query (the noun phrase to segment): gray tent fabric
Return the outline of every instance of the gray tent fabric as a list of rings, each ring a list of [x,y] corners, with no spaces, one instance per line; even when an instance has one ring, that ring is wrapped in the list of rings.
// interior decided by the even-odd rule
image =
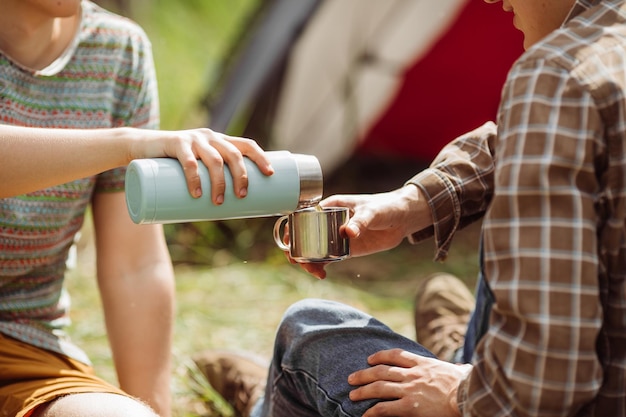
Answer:
[[[330,171],[342,163],[352,152],[401,87],[405,70],[427,51],[455,19],[466,0],[343,0],[323,2],[294,46],[290,56],[273,127],[272,147],[316,155],[325,170]]]
[[[264,83],[287,53],[299,31],[319,4],[320,0],[277,0],[262,2],[260,13],[263,19],[257,27],[244,29],[251,32],[245,39],[249,39],[239,56],[233,68],[226,74],[224,84],[220,89],[220,96],[216,98],[210,108],[210,117],[209,126],[218,131],[227,131],[231,123],[238,113],[253,101]]]
[[[272,118],[271,136],[267,145],[275,149],[284,149],[316,155],[325,170],[333,170],[358,144],[358,139],[400,86],[400,75],[447,27],[467,0],[355,0],[327,1],[315,0],[278,0],[261,4],[263,18],[256,27],[250,28],[248,39],[232,70],[228,73],[218,96],[210,107],[210,127],[219,131],[228,131],[234,119],[257,99],[260,90],[287,54],[286,75],[281,86],[277,109]]]
[[[267,149],[283,149],[317,156],[325,173],[331,173],[358,151],[395,153],[405,157],[427,159],[455,135],[474,128],[477,118],[481,123],[495,115],[501,87],[511,62],[519,56],[521,45],[510,22],[496,15],[504,12],[498,7],[470,0],[274,0],[261,2],[257,21],[246,27],[245,41],[238,44],[233,58],[208,101],[209,125],[212,129],[255,138]]]

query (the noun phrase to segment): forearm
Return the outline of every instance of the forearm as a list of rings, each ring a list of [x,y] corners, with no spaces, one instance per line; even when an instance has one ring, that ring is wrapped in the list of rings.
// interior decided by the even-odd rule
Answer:
[[[147,270],[144,275],[134,276],[127,279],[101,280],[116,286],[105,293],[113,293],[114,297],[107,297],[104,302],[106,322],[114,360],[121,389],[149,403],[162,416],[170,416],[170,388],[172,331],[174,310],[174,293],[173,278],[168,265],[161,267],[155,267],[153,271]]]
[[[164,417],[170,416],[170,398],[169,389],[173,318],[174,314],[174,275],[162,227],[158,225],[135,225],[130,219],[126,211],[124,193],[94,193],[92,206],[97,258],[97,277],[105,315],[106,325],[121,388],[149,403]]]
[[[228,136],[205,128],[177,131],[152,130],[126,127],[122,128],[83,130],[28,128],[0,125],[0,138],[3,147],[0,156],[0,198],[21,194],[97,174],[113,168],[127,165],[132,159],[167,157],[176,158],[181,164],[190,194],[198,198],[201,194],[202,185],[198,171],[198,159],[205,163],[211,174],[211,199],[218,205],[222,200],[225,187],[223,164],[228,164],[235,190],[246,190],[248,183],[243,155],[256,163],[265,175],[271,175],[273,170],[261,147],[253,140]]]
[[[0,189],[0,198],[24,193],[96,174],[117,167],[125,165],[130,162],[130,144],[136,130],[127,128],[83,130],[61,129],[27,128],[0,125],[0,137],[2,141],[2,151],[0,155],[0,176],[3,185]]]

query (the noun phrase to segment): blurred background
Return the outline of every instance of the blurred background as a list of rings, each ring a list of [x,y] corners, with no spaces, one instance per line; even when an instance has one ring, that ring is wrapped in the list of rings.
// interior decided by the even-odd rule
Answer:
[[[170,130],[206,126],[222,132],[254,138],[267,150],[284,150],[317,155],[324,172],[324,196],[337,193],[370,193],[394,189],[427,165],[443,145],[453,138],[495,117],[501,88],[508,69],[521,52],[521,35],[513,29],[511,19],[499,7],[472,0],[250,0],[96,0],[103,7],[133,19],[144,28],[152,42],[161,102],[161,128]],[[165,225],[169,248],[176,267],[178,300],[174,358],[175,417],[234,415],[204,383],[193,380],[189,354],[207,348],[229,348],[252,351],[267,358],[271,353],[274,331],[285,308],[303,297],[330,298],[352,304],[382,319],[399,332],[413,338],[412,297],[418,282],[433,271],[448,271],[462,278],[471,287],[477,272],[478,223],[458,234],[446,263],[433,263],[434,249],[430,241],[413,247],[406,243],[387,253],[352,259],[328,266],[329,277],[321,282],[289,264],[272,239],[273,218],[265,218]],[[93,272],[93,250],[89,224],[82,231],[77,266],[67,282],[73,295],[73,337],[86,348],[101,376],[116,382],[100,312]]]

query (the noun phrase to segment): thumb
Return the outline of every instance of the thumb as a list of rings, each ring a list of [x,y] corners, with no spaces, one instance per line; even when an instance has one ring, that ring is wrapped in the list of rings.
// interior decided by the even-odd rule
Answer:
[[[354,238],[358,238],[361,232],[361,230],[359,226],[356,222],[351,219],[346,225],[344,231],[345,229],[346,236],[351,239]]]
[[[356,213],[351,217],[346,225],[345,232],[348,238],[358,238],[363,231],[367,230],[369,224],[371,220],[370,216],[371,212],[368,210],[362,210]]]

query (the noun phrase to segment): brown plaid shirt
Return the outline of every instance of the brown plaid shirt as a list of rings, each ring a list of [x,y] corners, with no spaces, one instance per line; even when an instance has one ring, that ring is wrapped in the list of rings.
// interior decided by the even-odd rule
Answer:
[[[483,216],[484,275],[496,299],[488,331],[479,344],[473,359],[474,368],[459,388],[459,403],[463,416],[575,416],[626,417],[626,0],[578,0],[564,26],[528,50],[513,67],[504,86],[497,127],[490,123],[448,144],[429,168],[412,179],[429,197],[435,226],[411,237],[414,242],[434,234],[437,246],[437,259],[444,259],[455,231]]]

